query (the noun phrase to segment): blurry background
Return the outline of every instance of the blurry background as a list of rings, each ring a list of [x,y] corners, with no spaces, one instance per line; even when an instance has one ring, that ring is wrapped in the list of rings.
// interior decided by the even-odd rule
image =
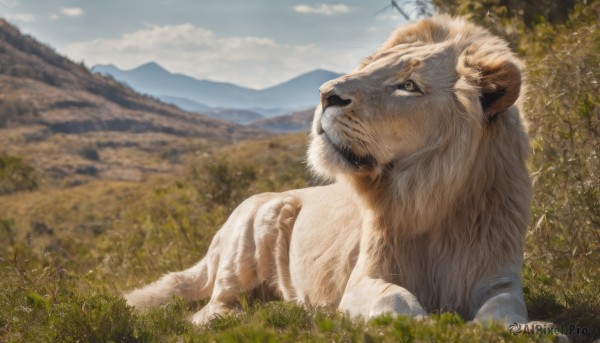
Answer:
[[[439,11],[465,15],[505,38],[528,65],[529,88],[525,105],[532,141],[532,156],[529,166],[534,184],[534,200],[525,256],[525,292],[531,318],[589,329],[586,334],[571,333],[574,341],[589,341],[600,336],[600,166],[598,155],[600,128],[600,38],[598,1],[435,0],[431,1],[227,1],[66,1],[0,0],[0,79],[0,289],[0,340],[5,341],[119,341],[191,339],[199,334],[184,321],[188,308],[177,302],[144,316],[132,314],[119,297],[119,293],[155,279],[164,272],[182,269],[200,259],[215,232],[238,203],[251,194],[308,186],[313,183],[305,169],[304,154],[308,129],[320,84],[350,70],[387,38],[396,25]],[[445,340],[435,335],[454,334],[462,341],[482,339],[483,332],[453,329],[456,320],[443,322],[441,328],[425,330],[419,323],[353,326],[338,317],[309,316],[298,325],[298,308],[276,313],[287,318],[280,328],[271,322],[272,309],[254,319],[255,332],[237,319],[200,333],[219,340],[229,334],[257,338],[258,332],[278,338],[304,334],[330,341],[353,337],[379,337],[376,330],[391,330],[402,335],[425,335],[423,340]],[[524,337],[508,335],[506,341]]]

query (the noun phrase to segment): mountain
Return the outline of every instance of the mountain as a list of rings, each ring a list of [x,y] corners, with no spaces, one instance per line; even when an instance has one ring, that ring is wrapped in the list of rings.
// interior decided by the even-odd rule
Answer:
[[[315,70],[299,76],[278,85],[261,90],[256,90],[227,83],[196,79],[189,76],[170,72],[154,62],[150,62],[130,70],[122,70],[112,65],[98,65],[93,67],[92,71],[102,74],[109,75],[120,81],[125,83],[140,92],[159,97],[167,97],[184,99],[212,107],[244,109],[262,108],[266,111],[259,111],[264,115],[269,116],[267,109],[279,109],[275,112],[278,114],[312,106],[318,101],[318,89],[320,85],[341,75],[325,70]]]
[[[277,133],[283,133],[305,131],[309,131],[313,120],[314,109],[308,109],[308,110],[296,112],[288,115],[284,115],[257,121],[250,124],[249,126],[255,128]]]
[[[167,71],[156,63],[151,62],[127,71],[121,70],[112,65],[99,65],[92,68],[93,72],[111,76],[121,82],[125,83],[134,89],[140,92],[158,97],[165,96],[183,98],[212,107],[236,107],[224,105],[228,102],[227,98],[232,97],[246,102],[251,101],[255,96],[256,91],[231,84],[202,80],[198,80],[182,74],[174,74]]]
[[[18,29],[0,18],[0,153],[13,153],[23,156],[50,175],[63,175],[79,171],[89,174],[123,175],[157,169],[163,169],[183,151],[211,144],[224,144],[243,139],[265,136],[265,132],[194,113],[187,112],[148,96],[142,95],[112,78],[92,73],[81,64],[76,64],[29,36],[22,35]],[[158,78],[164,71],[160,67],[148,65],[136,71],[137,77]],[[132,157],[124,162],[123,155]]]
[[[276,103],[278,99],[288,99],[287,106],[279,105],[281,106],[296,109],[302,109],[315,106],[319,99],[319,87],[324,83],[330,80],[340,77],[342,75],[330,71],[318,69],[296,77],[288,81],[261,91],[265,98],[271,99],[271,103]]]

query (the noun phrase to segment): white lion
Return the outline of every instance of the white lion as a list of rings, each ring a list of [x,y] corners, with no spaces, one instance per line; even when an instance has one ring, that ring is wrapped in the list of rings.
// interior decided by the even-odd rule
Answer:
[[[252,196],[238,207],[215,236],[205,257],[191,269],[167,274],[154,283],[125,295],[127,303],[141,309],[161,304],[175,294],[188,301],[210,298],[206,306],[192,317],[194,323],[203,323],[214,314],[223,314],[236,308],[241,293],[254,294],[267,291],[284,300],[315,306],[336,307],[351,314],[369,318],[384,313],[417,316],[439,311],[455,311],[468,320],[496,319],[508,323],[525,323],[527,316],[522,290],[521,274],[525,234],[529,219],[530,181],[525,161],[528,155],[528,139],[517,101],[522,89],[522,64],[501,39],[466,21],[445,16],[435,16],[398,29],[385,44],[352,73],[326,83],[320,88],[321,102],[315,113],[308,156],[309,164],[318,175],[336,180],[333,185]]]

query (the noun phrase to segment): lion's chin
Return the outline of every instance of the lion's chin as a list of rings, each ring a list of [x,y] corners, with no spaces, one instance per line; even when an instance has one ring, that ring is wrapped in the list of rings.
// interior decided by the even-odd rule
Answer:
[[[372,155],[359,156],[351,150],[347,148],[340,147],[332,142],[326,134],[322,132],[313,136],[310,145],[308,155],[309,162],[315,172],[323,176],[334,179],[337,174],[365,174],[376,169],[377,161]]]

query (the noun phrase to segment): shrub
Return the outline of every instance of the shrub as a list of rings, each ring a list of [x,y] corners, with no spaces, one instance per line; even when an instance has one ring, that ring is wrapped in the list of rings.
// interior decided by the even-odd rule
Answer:
[[[95,144],[87,144],[82,147],[81,147],[79,151],[79,155],[86,159],[93,161],[98,161],[100,160],[100,156],[97,145]]]
[[[27,191],[35,189],[38,187],[38,181],[37,176],[33,167],[25,162],[20,158],[13,156],[2,154],[0,154],[0,195],[4,194],[8,194],[19,191]]]
[[[205,175],[206,179],[204,185],[206,189],[202,190],[206,193],[209,203],[213,202],[220,205],[234,205],[240,202],[245,196],[248,186],[256,179],[257,175],[256,170],[251,166],[233,166],[226,160],[218,160],[209,164],[205,171]]]

